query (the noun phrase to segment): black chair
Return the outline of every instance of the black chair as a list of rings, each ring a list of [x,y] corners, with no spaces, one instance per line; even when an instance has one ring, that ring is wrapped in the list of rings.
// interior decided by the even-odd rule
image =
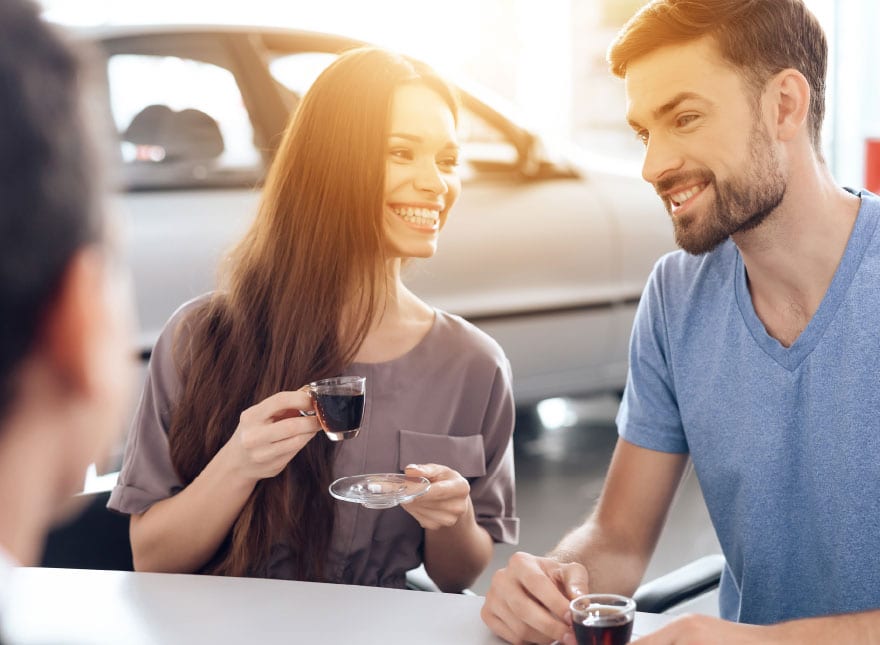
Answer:
[[[418,567],[410,570],[406,572],[406,585],[407,589],[419,591],[442,592],[436,584],[430,577],[426,571],[423,564]],[[471,589],[464,589],[460,593],[464,595],[477,596]]]
[[[644,584],[638,588],[634,595],[638,611],[650,613],[664,613],[682,604],[696,599],[717,589],[725,563],[724,557],[718,553],[700,558],[677,569]]]
[[[132,571],[133,565],[129,534],[129,516],[117,513],[106,508],[110,491],[82,495],[86,504],[82,512],[66,524],[55,528],[49,533],[40,566],[62,568],[117,570]]]
[[[638,611],[649,613],[664,613],[712,592],[718,588],[725,561],[723,555],[717,554],[703,557],[696,560],[640,586],[634,595]],[[407,588],[414,590],[439,592],[440,590],[422,566],[407,572]],[[468,595],[477,595],[468,588],[461,593]]]

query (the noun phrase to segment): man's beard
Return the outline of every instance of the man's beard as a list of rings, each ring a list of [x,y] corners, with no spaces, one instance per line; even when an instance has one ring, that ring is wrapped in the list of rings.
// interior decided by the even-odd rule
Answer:
[[[749,141],[750,159],[749,164],[743,176],[718,182],[712,172],[707,170],[682,173],[664,178],[655,184],[655,188],[660,195],[674,187],[686,184],[705,183],[715,191],[715,200],[702,213],[679,216],[672,215],[672,205],[669,197],[661,197],[673,220],[676,243],[687,252],[698,255],[711,251],[733,234],[757,228],[779,205],[785,195],[786,185],[769,137],[756,120]]]

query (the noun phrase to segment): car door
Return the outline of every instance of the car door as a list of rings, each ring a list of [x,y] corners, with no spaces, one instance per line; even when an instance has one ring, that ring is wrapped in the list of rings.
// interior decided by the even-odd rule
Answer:
[[[242,60],[233,34],[211,33],[172,33],[106,37],[100,41],[106,57],[106,80],[111,116],[119,136],[119,175],[123,188],[118,206],[125,222],[126,249],[132,269],[141,330],[140,349],[146,355],[166,320],[180,304],[216,286],[218,268],[225,252],[241,236],[254,215],[259,197],[258,188],[270,157],[266,151],[279,126],[277,122],[267,127],[252,108],[258,104],[265,113],[271,100],[256,100],[241,79],[254,77],[242,71]],[[275,95],[283,119],[287,111]]]
[[[602,381],[611,355],[609,346],[611,311],[618,280],[610,214],[597,200],[588,181],[572,168],[541,159],[542,168],[528,169],[526,155],[545,153],[527,150],[526,145],[539,145],[534,135],[527,135],[525,146],[519,128],[494,111],[472,109],[466,100],[460,119],[463,187],[459,203],[455,206],[440,239],[437,254],[429,260],[413,263],[406,273],[407,283],[430,303],[464,316],[492,335],[505,350],[512,364],[519,402],[593,389]]]

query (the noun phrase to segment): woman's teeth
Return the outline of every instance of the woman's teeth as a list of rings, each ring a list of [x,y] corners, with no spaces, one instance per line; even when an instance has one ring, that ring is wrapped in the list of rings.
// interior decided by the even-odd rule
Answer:
[[[439,212],[433,209],[406,207],[401,208],[392,208],[393,212],[407,222],[418,225],[427,226],[433,225],[439,221]]]

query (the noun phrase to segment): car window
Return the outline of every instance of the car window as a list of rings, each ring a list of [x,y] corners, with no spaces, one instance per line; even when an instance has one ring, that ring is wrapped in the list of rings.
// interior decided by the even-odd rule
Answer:
[[[254,131],[234,76],[229,70],[209,63],[171,56],[118,54],[108,60],[108,75],[111,111],[119,136],[123,178],[131,189],[176,187],[253,185],[263,174],[264,160],[254,143]]]
[[[458,131],[461,142],[461,160],[474,173],[485,173],[495,171],[508,171],[517,164],[519,157],[518,149],[499,128],[484,118],[470,110],[463,108],[460,113]]]
[[[486,173],[511,170],[517,164],[519,157],[517,148],[501,129],[486,119],[462,105],[459,117],[459,135],[461,147],[462,176],[466,179]],[[336,54],[320,52],[299,52],[276,57],[270,63],[270,72],[274,78],[295,95],[295,99],[301,98],[321,72],[336,58]]]

